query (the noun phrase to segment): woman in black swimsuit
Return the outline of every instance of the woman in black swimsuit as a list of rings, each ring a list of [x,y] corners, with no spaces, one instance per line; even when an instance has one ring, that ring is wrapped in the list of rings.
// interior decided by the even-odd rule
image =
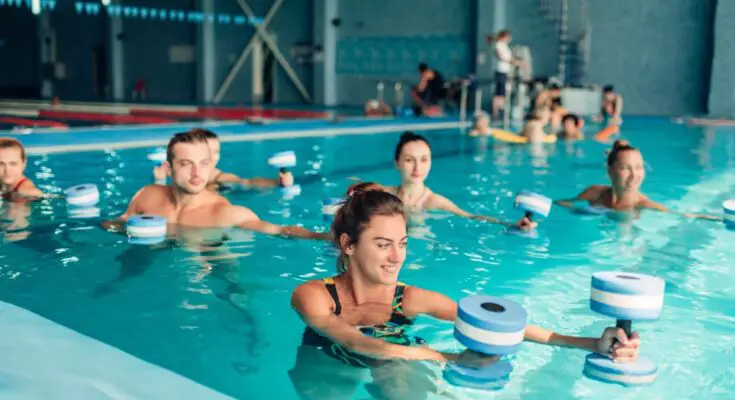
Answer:
[[[455,321],[457,316],[457,303],[442,294],[398,282],[398,276],[406,257],[407,247],[406,223],[402,202],[395,196],[380,190],[356,190],[336,214],[332,227],[332,236],[340,250],[336,276],[305,283],[296,288],[292,296],[292,306],[306,324],[295,367],[290,373],[294,385],[303,399],[347,398],[368,374],[372,376],[374,384],[368,387],[370,392],[391,390],[391,398],[398,398],[398,390],[416,395],[422,388],[406,384],[399,372],[413,369],[396,367],[396,361],[427,361],[441,363],[454,362],[471,366],[480,366],[495,362],[491,357],[468,351],[457,353],[440,352],[427,347],[423,339],[411,335],[409,330],[416,316],[427,315],[445,321]],[[579,348],[606,354],[622,362],[637,359],[639,341],[637,333],[628,339],[622,329],[607,328],[599,339],[561,335],[537,326],[528,325],[525,332],[525,340],[548,345]],[[344,397],[333,397],[338,389]],[[391,370],[392,374],[379,372]]]

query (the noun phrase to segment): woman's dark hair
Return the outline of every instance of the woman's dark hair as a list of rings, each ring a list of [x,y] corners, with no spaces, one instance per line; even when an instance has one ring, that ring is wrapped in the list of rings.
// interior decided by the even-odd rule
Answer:
[[[493,35],[487,35],[485,39],[489,42],[501,40],[511,34],[509,30],[502,30]]]
[[[607,159],[607,163],[608,167],[612,167],[615,162],[620,154],[625,152],[632,151],[639,151],[638,149],[632,146],[625,140],[616,140],[613,145],[611,150],[608,155]]]
[[[431,147],[427,139],[422,136],[409,131],[405,131],[401,136],[399,142],[395,148],[394,159],[396,161],[398,161],[403,148],[408,143],[416,141],[423,141],[431,150]]]
[[[340,255],[337,261],[337,270],[340,274],[345,272],[347,267],[347,257],[342,248],[340,242],[341,235],[346,234],[350,239],[350,244],[357,243],[362,233],[367,227],[371,219],[376,216],[383,216],[404,215],[403,204],[399,198],[385,191],[368,188],[364,190],[355,190],[337,212],[331,227],[331,231],[334,243],[340,250]]]
[[[562,119],[562,124],[569,120],[571,120],[575,126],[579,127],[579,122],[580,120],[578,116],[574,114],[566,114]]]
[[[603,87],[603,93],[611,93],[615,90],[613,85],[607,85]]]
[[[346,193],[346,197],[351,197],[355,194],[363,193],[364,192],[373,190],[382,191],[384,190],[383,186],[377,183],[373,182],[359,182],[353,184],[349,186]]]

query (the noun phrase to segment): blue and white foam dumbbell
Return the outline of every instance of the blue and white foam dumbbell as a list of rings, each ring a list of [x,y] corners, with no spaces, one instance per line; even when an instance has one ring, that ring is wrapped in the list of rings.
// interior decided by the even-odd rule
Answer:
[[[288,168],[295,167],[297,162],[296,156],[293,151],[285,151],[283,152],[275,153],[267,161],[270,166],[279,168],[281,172],[286,172]],[[282,195],[287,198],[291,198],[301,194],[301,186],[296,184],[291,186],[285,186],[280,188]]]
[[[735,199],[731,199],[723,202],[724,216],[724,221],[725,225],[728,229],[735,230]]]
[[[71,218],[95,218],[100,216],[100,209],[96,206],[99,203],[100,197],[99,191],[96,185],[92,184],[82,184],[65,189],[64,194],[67,205],[67,212]]]
[[[147,154],[148,161],[149,160],[155,163],[161,163],[166,161],[167,159],[167,152],[166,148],[160,147]]]
[[[465,297],[459,302],[457,319],[455,323],[454,335],[458,342],[473,351],[487,355],[502,356],[512,354],[518,351],[524,339],[525,330],[527,323],[527,314],[524,308],[516,302],[498,297],[479,295]],[[502,359],[497,362],[488,366],[480,368],[474,368],[466,367],[455,364],[449,364],[444,372],[445,379],[453,385],[487,389],[497,389],[503,386],[509,379],[512,367],[508,361]]]
[[[321,208],[323,219],[328,222],[333,220],[334,216],[343,204],[344,200],[340,198],[327,198],[322,201],[322,210]]]
[[[629,337],[632,333],[632,320],[655,320],[659,318],[664,302],[665,282],[659,278],[641,274],[622,272],[600,272],[593,274],[590,301],[590,308],[595,312],[618,319],[616,326],[623,329]],[[640,357],[634,362],[618,363],[611,359],[598,354],[589,354],[585,360],[584,375],[590,378],[604,382],[620,384],[626,386],[634,386],[651,384],[659,373],[656,364],[649,360]]]
[[[532,219],[533,216],[548,217],[552,207],[553,201],[548,197],[535,193],[527,191],[522,191],[517,194],[514,203],[515,207],[526,213],[527,218]]]
[[[292,151],[285,151],[283,152],[275,153],[267,161],[269,165],[273,167],[282,169],[295,167],[297,161],[295,153]]]
[[[162,242],[166,239],[167,233],[167,220],[163,217],[152,215],[135,215],[137,216],[130,217],[127,222],[127,232],[129,239],[129,243],[134,244],[154,244]]]
[[[100,195],[97,186],[93,184],[81,184],[66,189],[64,193],[68,207],[90,207],[99,203]]]

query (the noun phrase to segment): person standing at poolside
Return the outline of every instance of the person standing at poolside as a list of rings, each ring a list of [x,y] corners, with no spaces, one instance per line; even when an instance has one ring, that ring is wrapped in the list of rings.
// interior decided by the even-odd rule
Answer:
[[[603,88],[602,103],[600,113],[592,118],[594,122],[602,122],[608,125],[620,125],[622,121],[623,99],[621,95],[617,93],[612,85],[607,85]]]
[[[169,235],[175,236],[180,231],[196,231],[203,228],[227,229],[235,227],[281,236],[328,240],[328,235],[316,233],[297,226],[280,226],[262,220],[251,210],[245,207],[232,205],[227,199],[210,190],[206,190],[211,174],[215,172],[214,163],[207,136],[200,131],[196,130],[177,134],[170,140],[167,149],[167,160],[164,165],[167,173],[171,176],[171,185],[154,184],[146,186],[136,193],[130,202],[126,212],[115,220],[103,222],[102,227],[109,230],[124,231],[127,219],[134,215],[151,214],[166,218],[169,225]]]
[[[495,90],[492,102],[492,117],[495,121],[500,119],[500,111],[504,109],[508,77],[512,66],[516,66],[524,69],[527,65],[524,61],[514,58],[509,45],[512,39],[511,31],[503,30],[496,34],[487,36],[487,42],[495,42],[494,47],[494,54],[496,59],[495,74]]]

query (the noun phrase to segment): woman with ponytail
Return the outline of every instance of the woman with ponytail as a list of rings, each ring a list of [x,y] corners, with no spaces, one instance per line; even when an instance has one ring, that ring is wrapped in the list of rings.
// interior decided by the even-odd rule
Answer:
[[[399,282],[398,276],[406,258],[407,248],[406,223],[402,201],[391,193],[367,188],[356,189],[336,214],[331,230],[333,239],[340,252],[337,265],[337,276],[308,282],[297,287],[292,296],[292,307],[307,325],[299,351],[315,349],[352,367],[372,369],[385,366],[396,360],[431,361],[442,363],[450,361],[469,366],[481,366],[495,361],[492,357],[467,350],[461,353],[440,352],[427,347],[423,339],[410,335],[408,330],[419,315],[426,315],[445,321],[455,321],[457,317],[457,302],[437,292],[422,289]],[[600,338],[586,338],[561,335],[530,324],[525,331],[525,340],[544,344],[585,349],[607,355],[619,361],[629,361],[637,358],[639,341],[636,333],[628,338],[622,329],[607,328]],[[297,356],[297,365],[291,372],[291,378],[303,398],[319,398],[317,392],[330,382],[345,384],[347,373],[330,372],[318,377],[328,367],[301,360]],[[307,388],[306,379],[314,385]]]

